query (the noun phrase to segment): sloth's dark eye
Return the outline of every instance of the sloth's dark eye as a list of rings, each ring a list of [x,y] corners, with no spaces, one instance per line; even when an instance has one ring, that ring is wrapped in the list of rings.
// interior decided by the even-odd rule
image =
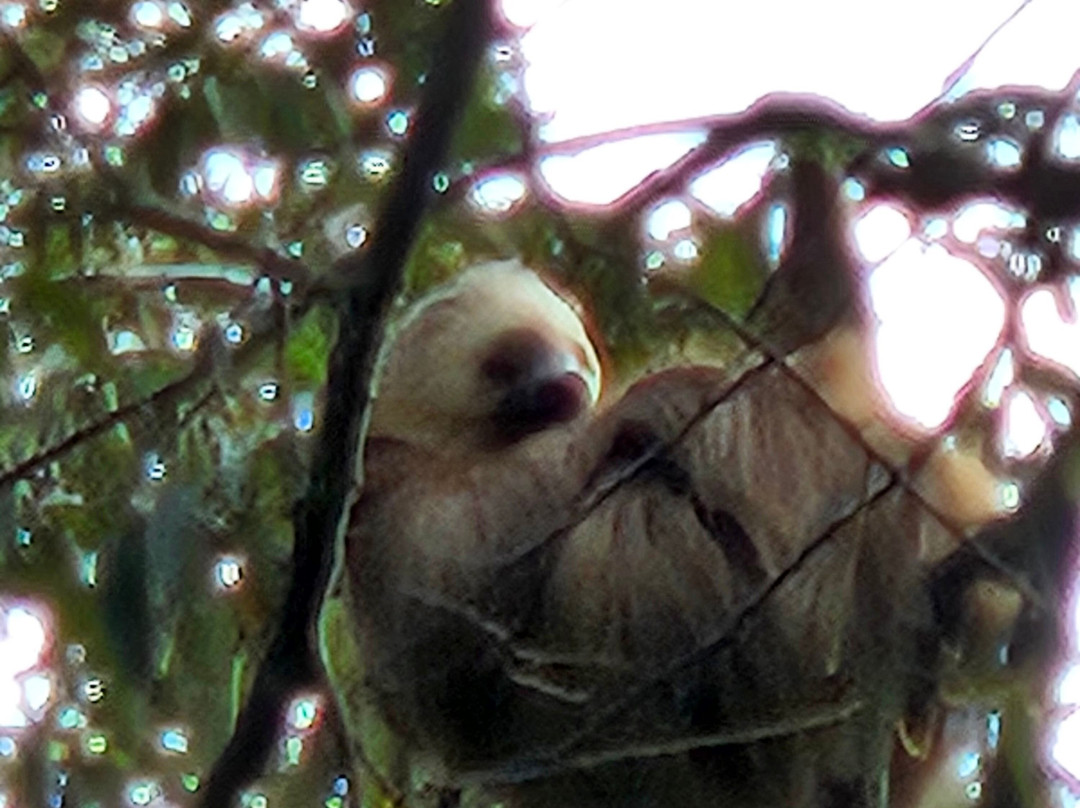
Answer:
[[[555,424],[571,420],[584,409],[588,401],[588,387],[579,374],[566,370],[565,364],[549,342],[534,330],[522,328],[508,332],[498,340],[480,365],[481,375],[495,387],[496,401],[491,415],[498,440],[511,442]]]
[[[532,329],[522,328],[507,332],[496,341],[481,363],[480,371],[484,378],[500,387],[511,388],[528,382],[544,372],[545,366],[551,363],[550,348],[541,335]]]

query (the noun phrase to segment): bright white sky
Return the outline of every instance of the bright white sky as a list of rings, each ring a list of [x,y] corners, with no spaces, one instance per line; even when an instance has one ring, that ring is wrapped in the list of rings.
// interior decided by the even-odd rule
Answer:
[[[907,119],[943,91],[944,80],[962,64],[1016,8],[1018,0],[911,0],[902,5],[867,4],[864,0],[835,0],[827,4],[773,0],[733,3],[668,0],[663,4],[606,0],[570,0],[543,14],[523,39],[524,56],[532,65],[525,86],[535,110],[555,113],[542,129],[544,140],[555,141],[639,123],[643,105],[660,121],[739,112],[770,92],[811,93],[834,99],[850,110],[882,121]]]
[[[4,605],[0,606],[0,733],[21,728],[41,719],[52,698],[52,682],[47,673],[37,670],[50,643],[52,629],[49,616],[41,606],[34,604]]]
[[[1080,4],[1069,0],[1033,0],[1022,8],[1022,0],[909,0],[903,4],[868,4],[863,0],[808,3],[797,0],[758,0],[749,4],[669,0],[660,5],[646,0],[503,0],[504,15],[513,23],[529,27],[520,41],[528,65],[523,85],[532,109],[541,118],[540,139],[551,143],[647,123],[739,114],[757,101],[775,92],[811,94],[830,100],[857,115],[884,122],[905,120],[940,97],[954,97],[974,89],[1016,85],[1063,88],[1077,69],[1073,32],[1080,29]],[[574,169],[544,176],[552,191],[570,201],[597,201],[597,184],[619,186],[601,153],[610,146],[596,149],[597,170],[588,171],[583,158]],[[654,139],[630,159],[628,144],[620,144],[625,191],[656,165],[658,144]],[[684,136],[670,135],[674,159],[695,145]]]

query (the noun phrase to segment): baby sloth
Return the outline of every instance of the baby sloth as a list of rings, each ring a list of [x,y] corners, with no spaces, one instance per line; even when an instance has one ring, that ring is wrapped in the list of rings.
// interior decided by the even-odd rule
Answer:
[[[404,318],[384,353],[364,459],[365,479],[346,534],[342,582],[346,639],[324,636],[324,649],[351,642],[355,668],[344,683],[341,661],[328,660],[354,749],[405,804],[611,808],[642,806],[864,806],[885,804],[894,727],[911,689],[915,659],[931,623],[922,562],[924,549],[950,540],[819,402],[775,363],[753,358],[739,368],[680,367],[640,379],[615,403],[601,397],[601,365],[574,303],[516,261],[478,265],[421,303]]]

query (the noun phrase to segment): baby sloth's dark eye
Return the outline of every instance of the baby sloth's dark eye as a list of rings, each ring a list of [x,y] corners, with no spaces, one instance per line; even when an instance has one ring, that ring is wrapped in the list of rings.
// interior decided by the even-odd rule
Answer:
[[[509,387],[515,386],[534,374],[542,366],[550,348],[541,335],[532,329],[521,328],[506,332],[494,343],[481,363],[480,369],[483,376],[495,385]]]
[[[580,361],[562,351],[533,329],[523,328],[509,331],[497,340],[480,365],[481,376],[494,388],[495,400],[492,419],[498,441],[512,442],[553,425],[571,420],[588,405],[589,395],[587,384],[579,371]]]

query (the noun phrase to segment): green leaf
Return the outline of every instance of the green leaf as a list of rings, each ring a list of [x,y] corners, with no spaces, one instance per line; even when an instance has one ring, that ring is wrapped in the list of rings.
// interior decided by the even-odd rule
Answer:
[[[495,102],[496,78],[489,70],[481,78],[466,107],[451,148],[451,154],[459,161],[491,161],[501,155],[520,154],[524,147],[521,136],[521,127],[509,107]]]
[[[68,44],[64,36],[59,32],[42,26],[30,26],[20,41],[24,52],[40,71],[45,74],[51,73],[61,67],[61,61],[65,54]]]
[[[705,301],[739,319],[745,317],[761,293],[767,278],[757,251],[740,230],[733,227],[716,229],[706,240],[699,263],[689,274],[688,286]]]
[[[78,268],[77,247],[73,242],[71,228],[67,222],[59,222],[48,226],[45,232],[44,249],[44,269],[49,279],[61,279],[72,276]]]
[[[58,283],[50,279],[52,270],[50,258],[46,256],[44,265],[15,279],[15,298],[21,308],[32,313],[44,329],[45,334],[34,334],[42,344],[55,339],[87,370],[100,374],[112,365],[101,325],[101,310],[109,302],[91,294],[74,283]],[[57,237],[46,254],[56,253],[58,262],[62,262],[65,249],[69,259],[73,258],[64,237]]]
[[[328,308],[317,308],[309,312],[291,332],[287,340],[284,351],[285,370],[288,377],[294,384],[319,386],[325,383],[330,352],[336,331],[336,318]]]

